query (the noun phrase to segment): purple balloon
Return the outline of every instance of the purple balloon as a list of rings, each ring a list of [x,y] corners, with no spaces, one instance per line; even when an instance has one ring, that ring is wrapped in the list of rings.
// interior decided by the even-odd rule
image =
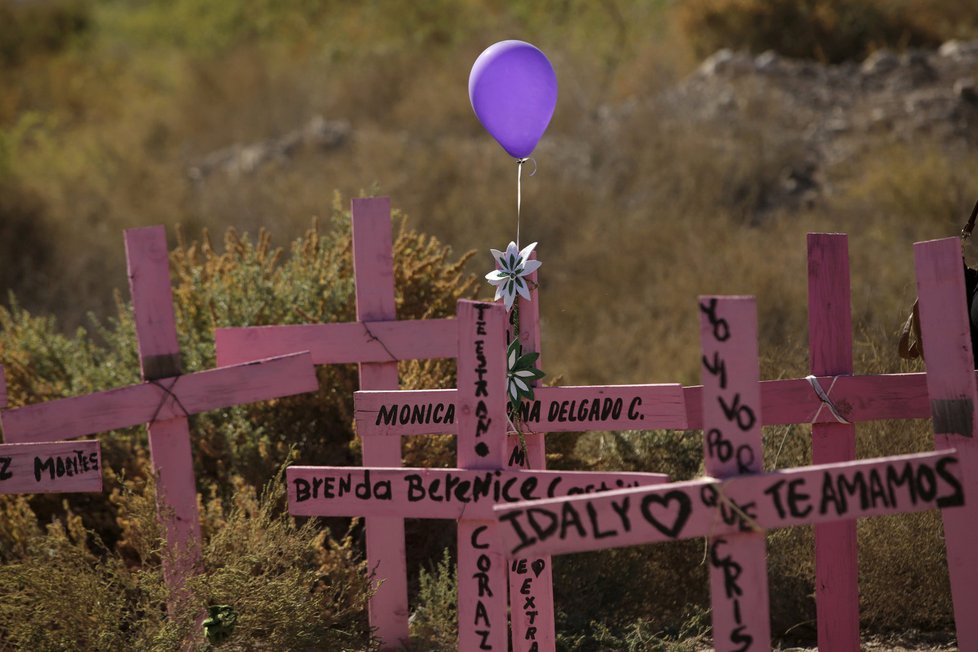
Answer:
[[[494,44],[481,53],[472,68],[469,79],[469,95],[472,106],[481,123],[510,155],[519,159],[528,157],[545,131],[553,115],[557,97],[557,81],[552,65],[542,51],[528,43],[516,40],[506,40]]]

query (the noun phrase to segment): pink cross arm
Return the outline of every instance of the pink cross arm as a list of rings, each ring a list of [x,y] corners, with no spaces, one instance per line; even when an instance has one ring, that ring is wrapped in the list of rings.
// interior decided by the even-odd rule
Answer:
[[[217,364],[221,366],[304,350],[310,351],[314,364],[341,364],[395,362],[399,360],[451,358],[457,354],[457,330],[453,319],[431,319],[427,320],[380,321],[320,324],[286,325],[215,329]]]
[[[557,554],[596,550],[709,536],[714,537],[754,531],[754,525],[764,530],[933,509],[958,507],[965,503],[964,478],[956,451],[948,450],[782,470],[764,474],[739,476],[724,480],[709,478],[589,495],[558,498],[495,506],[494,511],[502,526],[501,542],[508,557],[542,553]]]
[[[372,516],[426,519],[449,519],[494,520],[492,505],[570,495],[580,495],[617,489],[665,483],[669,477],[663,474],[623,472],[520,471],[416,468],[293,467],[287,469],[289,513],[300,516]]]
[[[578,432],[586,430],[663,429],[684,429],[686,424],[686,408],[683,402],[683,388],[677,384],[647,385],[541,387],[534,389],[535,401],[524,402],[521,412],[525,426],[532,432]],[[456,434],[458,429],[455,419],[457,390],[359,391],[354,395],[358,434],[365,437],[391,435]]]
[[[55,400],[3,411],[0,416],[6,439],[11,442],[32,442],[61,440],[153,422],[232,406],[318,390],[318,381],[308,351],[266,360],[213,369],[109,390],[88,395]]]
[[[26,494],[87,492],[100,493],[102,489],[101,456],[99,441],[91,441],[26,444],[0,444],[0,494]]]
[[[927,382],[925,373],[905,373],[856,376],[818,376],[817,381],[845,418],[852,422],[880,420],[921,419],[930,418],[930,404],[927,394]],[[763,425],[806,423],[837,423],[836,419],[820,400],[808,381],[803,379],[761,381],[761,409],[764,416]],[[702,386],[684,387],[688,429],[701,429],[703,424],[701,406]]]

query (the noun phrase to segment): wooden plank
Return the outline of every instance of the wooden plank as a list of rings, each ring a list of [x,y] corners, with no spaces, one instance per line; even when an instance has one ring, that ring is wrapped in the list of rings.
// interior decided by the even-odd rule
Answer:
[[[571,495],[579,495],[665,483],[669,476],[653,473],[511,470],[483,470],[416,468],[385,469],[381,468],[292,466],[287,469],[288,496],[291,515],[303,516],[372,516],[429,519],[447,519],[494,520],[493,505]]]
[[[818,376],[817,380],[826,391],[832,386],[829,396],[845,418],[854,423],[877,420],[923,419],[930,417],[930,404],[927,394],[925,373],[905,373],[856,376]],[[763,425],[807,423],[837,423],[827,408],[819,411],[822,403],[806,379],[788,379],[761,381],[761,407],[764,417]],[[688,429],[702,429],[702,386],[684,387]]]
[[[525,423],[534,432],[576,432],[596,430],[655,429],[683,429],[686,423],[686,408],[683,403],[683,387],[677,384],[645,385],[542,387],[535,390],[536,400],[526,402],[522,411],[526,416]],[[457,433],[455,400],[457,389],[439,390],[413,390],[393,392],[356,392],[355,409],[359,435],[365,437],[397,435],[452,434]]]
[[[28,444],[0,444],[0,494],[26,494],[88,492],[99,493],[102,489],[101,459],[99,441],[92,440],[77,442],[63,442]]]
[[[175,416],[161,422],[158,415],[150,414],[147,425],[150,455],[156,480],[158,510],[168,548],[168,554],[164,556],[164,574],[168,586],[182,593],[187,579],[201,563],[200,549],[201,533],[187,415]],[[164,227],[158,226],[125,230],[127,266],[140,359],[142,379],[148,382],[173,377],[175,383],[180,373],[180,355],[170,287],[168,252]],[[169,607],[172,612],[180,598],[170,597]],[[157,405],[173,399],[168,395],[162,394]]]
[[[65,398],[3,411],[0,416],[7,442],[57,441],[123,428],[152,421],[164,421],[188,414],[195,414],[234,405],[248,403],[317,390],[318,382],[308,352],[302,352],[276,358],[198,372],[76,397]]]
[[[494,510],[502,525],[501,542],[509,559],[527,554],[561,554],[710,536],[722,536],[751,531],[752,523],[766,530],[858,518],[957,507],[965,503],[964,470],[955,451],[941,451],[781,470],[763,474],[739,476],[724,480],[708,478],[649,487],[496,506]]]
[[[215,339],[218,365],[223,366],[300,351],[309,350],[315,364],[375,363],[415,359],[434,359],[454,357],[457,352],[457,330],[453,319],[431,319],[425,320],[379,321],[319,324],[285,325],[215,329]]]
[[[921,327],[937,449],[957,449],[964,477],[969,479],[969,490],[975,486],[974,478],[978,477],[978,442],[975,438],[975,402],[978,398],[975,379],[960,241],[956,237],[914,244]],[[959,649],[978,650],[978,621],[973,614],[978,601],[978,564],[974,561],[973,550],[978,539],[978,501],[970,501],[961,509],[944,511],[942,515],[953,606]]]
[[[506,345],[505,338],[507,314],[503,305],[459,300],[458,308],[459,346],[457,365],[458,392],[457,397],[457,454],[459,468],[496,471],[506,467]],[[497,544],[498,524],[493,520],[480,520],[467,518],[458,521],[458,598],[459,650],[494,650],[506,652],[509,641],[507,619],[507,579],[506,566]]]
[[[756,305],[753,297],[700,297],[700,329],[703,354],[702,358],[704,441],[704,463],[707,474],[721,479],[763,472],[763,454],[760,403]],[[770,626],[765,533],[754,526],[747,531],[735,534],[710,536],[708,540],[714,646],[718,652],[745,649],[755,645],[760,649],[770,649]]]
[[[357,322],[387,321],[396,319],[390,203],[389,197],[353,199],[351,206],[353,262],[355,282]],[[409,616],[404,522],[402,518],[375,518],[366,520],[366,545],[368,562],[380,583],[368,604],[370,622],[386,650],[400,649],[408,640],[408,620]],[[399,388],[397,363],[388,357],[384,362],[359,362],[360,388],[368,390],[390,390]],[[362,441],[363,466],[397,467],[402,464],[400,439]],[[427,340],[429,335],[421,332],[417,340]]]
[[[808,234],[808,277],[809,341],[811,372],[817,376],[847,376],[853,373],[850,279],[847,236],[843,234]],[[856,652],[860,649],[857,547],[856,529],[854,521],[839,521],[815,526],[816,598],[818,641],[820,649]],[[813,447],[812,464],[822,464],[850,461],[856,458],[854,425],[840,423],[817,423],[812,426]],[[823,391],[831,389],[831,384],[822,385]]]
[[[534,652],[538,650],[554,650],[556,645],[556,628],[553,589],[552,564],[548,555],[513,560],[509,567],[510,636],[513,652]],[[516,335],[524,353],[534,352],[541,353],[540,310],[539,273],[534,270],[527,279],[531,288],[531,301],[520,296],[517,300],[519,315],[519,331]],[[545,434],[541,432],[527,432],[521,437],[511,435],[507,442],[507,464],[509,468],[542,470],[546,468]],[[535,401],[526,408],[527,421],[535,406]],[[543,356],[537,358],[537,367],[543,369]],[[530,253],[530,260],[537,260],[537,249]]]

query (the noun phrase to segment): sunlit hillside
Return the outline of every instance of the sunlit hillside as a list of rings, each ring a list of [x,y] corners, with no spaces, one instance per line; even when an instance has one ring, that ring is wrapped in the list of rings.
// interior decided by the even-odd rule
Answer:
[[[135,381],[131,328],[125,317],[124,227],[165,223],[177,253],[179,315],[189,366],[213,364],[210,328],[244,322],[247,315],[302,321],[282,307],[297,304],[326,321],[352,318],[345,210],[351,197],[384,194],[405,219],[400,315],[450,314],[456,293],[491,297],[489,286],[465,283],[491,269],[490,248],[504,248],[516,230],[516,165],[478,123],[466,95],[469,67],[485,46],[509,37],[531,41],[551,57],[561,89],[553,121],[523,175],[521,241],[539,241],[544,369],[563,384],[699,382],[697,294],[757,294],[764,378],[808,374],[806,233],[824,231],[849,233],[857,373],[919,370],[896,356],[896,338],[914,299],[912,242],[957,234],[978,196],[978,45],[978,10],[965,0],[705,0],[388,1],[0,0],[0,285],[5,293],[0,323],[0,360],[8,367],[14,404]],[[698,637],[708,628],[706,572],[697,545],[563,558],[557,576],[564,649],[596,650]],[[298,455],[308,462],[356,463],[348,402],[356,380],[352,369],[323,372],[338,390],[321,395],[325,408],[298,401],[285,416],[265,408],[200,419],[214,458],[199,460],[209,536],[229,523],[245,542],[259,539],[245,517],[278,518],[252,494],[290,454],[275,429],[302,432]],[[113,450],[130,483],[94,508],[98,514],[44,532],[25,503],[0,502],[0,559],[28,584],[42,573],[38,552],[49,539],[60,557],[111,578],[122,594],[160,580],[146,493],[144,434],[133,431]],[[952,622],[938,515],[861,524],[864,626],[870,631],[946,630]],[[684,478],[700,473],[699,433],[627,433],[563,438],[551,446],[557,468],[664,470]],[[345,541],[338,521],[325,548],[317,529],[275,530],[260,545],[285,548],[307,567],[356,589],[324,596],[351,637],[330,645],[366,645],[359,525]],[[812,640],[811,533],[799,530],[771,535],[771,589],[785,596],[773,615],[778,635]],[[455,535],[449,526],[416,532],[411,581],[435,605],[450,589],[449,565],[436,566]],[[922,451],[931,444],[925,423],[860,426],[860,455]],[[0,589],[0,649],[15,649],[24,623],[57,593],[9,608]],[[771,467],[807,461],[808,429],[770,429]],[[611,569],[624,579],[619,595],[581,595],[579,582]],[[419,638],[437,650],[451,616],[419,610]],[[452,460],[451,444],[433,440],[405,453],[417,463]],[[276,298],[274,310],[246,305],[235,288],[251,281]],[[404,374],[416,385],[451,383],[451,368],[410,368]],[[144,634],[161,649],[186,633],[163,629]],[[33,501],[42,520],[64,513],[58,501]],[[336,426],[335,439],[316,443],[315,423]],[[428,257],[438,262],[429,279],[410,278]],[[117,560],[86,538],[84,527],[98,531]],[[145,614],[160,598],[149,590],[135,612]],[[331,299],[318,303],[296,291],[307,286]],[[597,616],[592,601],[622,607]],[[885,567],[907,567],[897,586]],[[308,541],[320,547],[314,560],[301,548]],[[322,239],[306,232],[317,218]],[[648,583],[670,588],[650,597]]]

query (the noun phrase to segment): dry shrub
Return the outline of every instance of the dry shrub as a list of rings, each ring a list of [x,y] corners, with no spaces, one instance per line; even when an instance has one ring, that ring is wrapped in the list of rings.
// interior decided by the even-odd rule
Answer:
[[[335,539],[312,519],[299,526],[287,513],[284,473],[280,473],[264,487],[259,497],[253,487],[242,485],[225,511],[222,524],[208,539],[203,550],[204,572],[190,579],[187,583],[191,596],[184,608],[190,617],[183,623],[185,627],[196,628],[196,616],[212,605],[230,605],[236,617],[233,633],[220,648],[232,650],[299,650],[304,649],[363,650],[373,649],[366,617],[366,605],[370,594],[366,561],[361,560],[352,536]],[[200,649],[211,649],[203,643]]]
[[[873,0],[690,0],[681,6],[681,25],[699,55],[704,56],[724,47],[749,50],[758,53],[769,49],[791,57],[818,59],[827,62],[861,59],[873,49],[884,48],[935,46],[941,42],[941,36],[933,27],[920,21],[913,2]]]
[[[4,563],[0,569],[0,649],[63,650],[174,650],[187,641],[193,649],[213,649],[204,637],[199,617],[211,605],[230,605],[237,622],[221,649],[242,650],[322,649],[341,650],[374,650],[366,619],[366,604],[370,594],[366,567],[349,535],[337,541],[311,521],[298,525],[285,511],[285,482],[280,472],[260,494],[243,483],[228,503],[210,503],[208,512],[212,525],[220,523],[219,529],[205,528],[204,570],[189,581],[176,610],[167,615],[166,604],[172,597],[163,583],[160,559],[167,554],[156,520],[154,482],[126,482],[113,492],[125,534],[119,553],[104,548],[96,534],[85,530],[79,517],[66,508],[65,521],[55,520],[43,531],[25,499],[4,497],[0,503],[4,516]]]
[[[37,523],[37,517],[22,497],[3,497],[3,511],[9,519],[5,539],[12,529],[19,531],[15,546],[7,550],[8,556],[0,567],[0,648],[46,651],[74,649],[163,650],[179,645],[174,626],[165,619],[165,594],[159,565],[128,566],[120,557],[104,549],[99,538],[85,529],[80,518],[65,505],[65,520],[52,520],[43,530]]]

